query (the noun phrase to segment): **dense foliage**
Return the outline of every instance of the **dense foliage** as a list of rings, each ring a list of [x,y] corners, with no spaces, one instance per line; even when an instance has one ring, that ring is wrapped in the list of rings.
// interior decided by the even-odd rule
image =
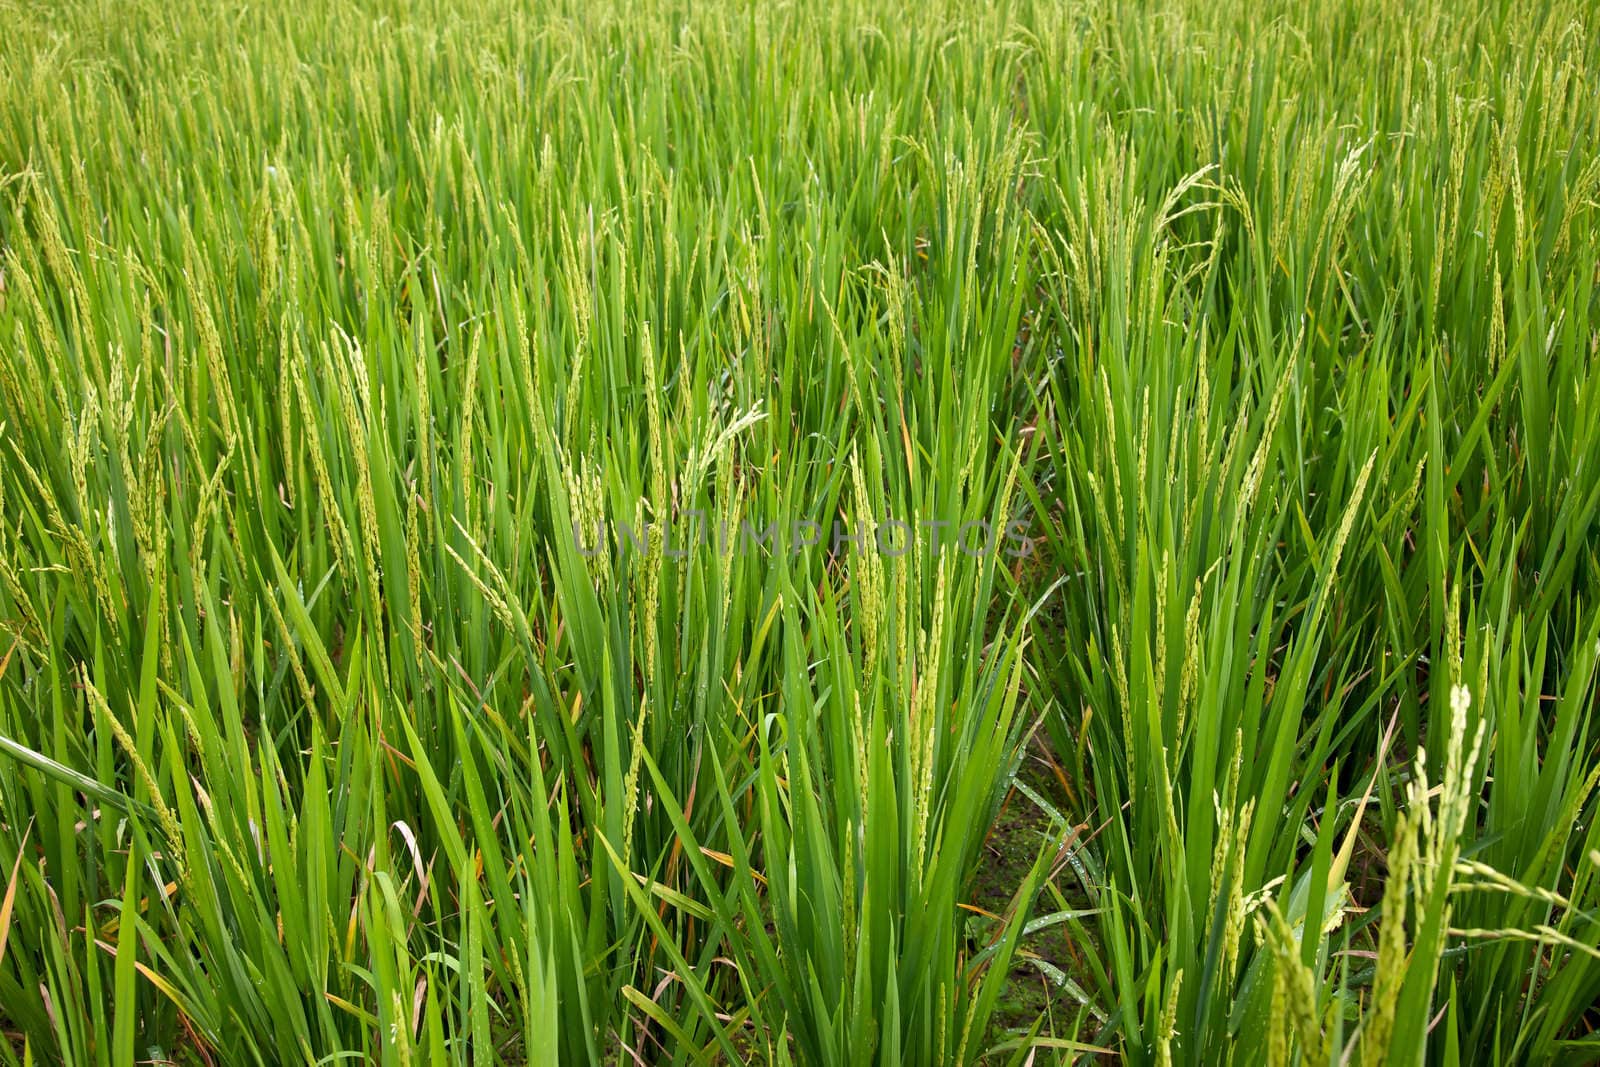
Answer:
[[[1600,723],[1595,722],[1600,617],[1600,11],[1591,0],[1429,0],[709,3],[320,0],[0,0],[0,1062],[968,1064],[1120,1057],[1136,1063],[1540,1062],[1600,1057]]]

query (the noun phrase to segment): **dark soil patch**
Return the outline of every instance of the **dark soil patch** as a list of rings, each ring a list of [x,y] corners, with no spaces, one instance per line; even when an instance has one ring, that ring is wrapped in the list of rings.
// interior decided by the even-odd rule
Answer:
[[[984,1049],[1025,1036],[1041,1016],[1046,1017],[1040,1035],[1092,1042],[1094,1025],[1080,1003],[1050,973],[1056,971],[1086,989],[1093,987],[1088,960],[1094,955],[1093,946],[1081,943],[1092,921],[1087,921],[1076,929],[1063,921],[1024,936],[1013,959],[1009,978],[985,1036]],[[1059,839],[1062,827],[1053,814],[1019,789],[1012,789],[988,838],[974,884],[972,906],[997,917],[1005,913],[1043,848],[1052,848]],[[1064,817],[1070,810],[1059,764],[1041,730],[1030,743],[1018,772],[1018,781]],[[1063,865],[1052,881],[1070,909],[1086,909],[1092,906],[1072,867]],[[1033,910],[1034,917],[1060,910],[1061,904],[1048,888],[1042,890]],[[971,927],[980,937],[995,926],[995,920],[981,917]],[[1008,1054],[991,1057],[994,1062],[1005,1062]],[[1035,1062],[1054,1062],[1053,1054]]]

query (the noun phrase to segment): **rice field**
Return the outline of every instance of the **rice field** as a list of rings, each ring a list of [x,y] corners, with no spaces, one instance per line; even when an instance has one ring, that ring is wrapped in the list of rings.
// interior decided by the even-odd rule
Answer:
[[[552,0],[0,0],[0,1064],[866,1064],[1586,1064],[1600,1055],[1600,12],[1594,0],[1264,0],[821,0]]]

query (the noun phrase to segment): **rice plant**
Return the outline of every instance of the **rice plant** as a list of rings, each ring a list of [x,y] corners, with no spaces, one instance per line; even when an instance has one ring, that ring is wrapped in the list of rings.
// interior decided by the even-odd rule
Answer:
[[[311,0],[0,0],[0,1063],[900,1064],[1589,1062],[1600,1041],[1600,10],[1587,0],[1314,0],[1237,9],[1198,0],[748,3]]]

